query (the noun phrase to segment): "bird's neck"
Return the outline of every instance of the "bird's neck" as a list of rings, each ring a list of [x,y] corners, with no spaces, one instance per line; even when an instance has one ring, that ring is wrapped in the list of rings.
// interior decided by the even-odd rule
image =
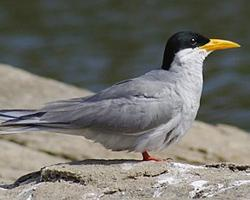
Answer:
[[[197,51],[199,50],[195,51],[194,50],[190,51],[187,49],[181,51],[176,54],[174,59],[169,70],[172,73],[176,74],[177,78],[177,82],[179,86],[183,88],[184,93],[187,93],[187,95],[193,94],[194,95],[199,99],[202,91],[203,81],[203,62],[205,58],[208,54],[207,52]]]
[[[174,72],[179,74],[183,74],[185,76],[198,77],[202,77],[203,67],[203,63],[206,57],[209,53],[205,51],[201,51],[200,49],[193,50],[195,49],[184,49],[186,50],[182,50],[175,54],[175,56],[171,65],[169,69],[169,71]]]

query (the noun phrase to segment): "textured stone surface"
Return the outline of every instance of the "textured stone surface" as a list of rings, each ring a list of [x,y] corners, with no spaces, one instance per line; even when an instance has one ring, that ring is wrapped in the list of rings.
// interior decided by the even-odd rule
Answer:
[[[31,199],[101,199],[107,200],[126,199],[195,199],[201,198],[216,199],[250,199],[250,166],[243,166],[218,164],[203,166],[198,166],[178,163],[158,162],[142,162],[134,160],[86,160],[84,161],[67,163],[43,168],[38,172],[21,177],[17,182],[11,185],[2,185],[2,189],[0,189],[0,199],[18,199],[22,200]]]

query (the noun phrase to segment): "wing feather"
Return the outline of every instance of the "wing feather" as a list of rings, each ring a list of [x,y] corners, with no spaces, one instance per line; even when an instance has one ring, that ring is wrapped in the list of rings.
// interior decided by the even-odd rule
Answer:
[[[43,122],[47,122],[52,124],[61,123],[69,124],[70,128],[81,129],[85,128],[97,130],[101,130],[104,132],[111,133],[135,134],[149,130],[166,123],[177,115],[182,107],[180,98],[174,91],[174,84],[165,84],[160,81],[152,83],[152,80],[144,79],[133,79],[115,85],[95,95],[83,98],[69,100],[51,104],[42,109],[43,112],[47,112],[39,119]]]

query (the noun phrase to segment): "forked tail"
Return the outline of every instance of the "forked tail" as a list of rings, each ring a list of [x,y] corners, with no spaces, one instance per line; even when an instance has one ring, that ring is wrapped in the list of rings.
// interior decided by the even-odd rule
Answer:
[[[21,132],[32,131],[37,131],[42,129],[43,128],[39,126],[37,122],[38,122],[40,118],[45,112],[39,112],[35,110],[26,110],[16,109],[13,109],[9,110],[0,110],[0,134],[9,134]]]

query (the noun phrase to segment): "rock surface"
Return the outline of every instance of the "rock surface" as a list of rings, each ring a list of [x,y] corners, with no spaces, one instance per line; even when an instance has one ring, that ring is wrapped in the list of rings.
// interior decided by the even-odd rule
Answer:
[[[197,166],[186,164],[161,162],[157,163],[153,162],[142,162],[134,160],[85,160],[85,161],[66,163],[42,168],[40,171],[29,174],[18,179],[14,184],[8,185],[2,185],[2,189],[0,189],[0,199],[17,199],[21,200],[34,199],[101,199],[105,200],[130,199],[179,199],[196,199],[200,198],[217,199],[250,199],[250,166],[224,165],[217,165]]]
[[[135,153],[119,152],[112,152],[104,148],[100,145],[87,140],[82,137],[43,132],[37,133],[30,133],[11,135],[2,135],[0,138],[0,184],[6,185],[11,183],[24,174],[39,170],[41,167],[71,161],[87,159],[141,159],[140,155]],[[250,164],[250,135],[246,132],[235,127],[224,125],[211,125],[201,122],[195,122],[193,128],[184,137],[179,143],[161,152],[153,152],[154,155],[162,158],[166,158],[170,157],[177,161],[198,164],[221,162],[231,162],[239,164]],[[50,79],[40,77],[7,65],[0,65],[0,108],[37,108],[49,101],[88,95],[89,91],[81,89]],[[47,181],[49,182],[29,183],[29,187],[39,188],[40,194],[44,191],[48,190],[47,194],[53,195],[53,191],[49,189],[53,184],[55,188],[75,191],[77,190],[81,191],[84,185],[77,183],[69,183],[68,181],[56,182]],[[27,184],[24,186],[20,186],[11,190],[3,190],[5,195],[14,195],[15,191],[21,191],[21,188],[28,188]],[[108,166],[112,167],[112,163],[103,165],[96,163],[95,167],[103,168]],[[43,168],[42,173],[49,169],[56,168],[61,169],[63,165],[57,165],[50,168]],[[70,166],[78,170],[77,165],[64,165],[68,170]],[[231,176],[236,177],[244,172],[238,172]],[[139,163],[134,163],[133,168],[137,169],[136,165],[142,165]],[[114,196],[123,193],[115,191]],[[84,163],[82,170],[89,166]],[[96,193],[92,194],[90,190],[90,200],[92,195],[96,195]],[[140,187],[137,187],[137,191],[139,195]],[[172,165],[167,164],[166,166],[171,168]],[[78,186],[74,190],[74,184]],[[103,191],[98,189],[101,195]],[[246,180],[240,177],[239,180]],[[153,166],[163,166],[158,164]],[[228,186],[232,183],[227,182]],[[121,165],[116,165],[114,167],[118,167]],[[105,193],[104,197],[108,199]],[[185,187],[193,188],[186,185]],[[226,193],[230,190],[225,190]],[[223,171],[225,169],[218,169]]]

